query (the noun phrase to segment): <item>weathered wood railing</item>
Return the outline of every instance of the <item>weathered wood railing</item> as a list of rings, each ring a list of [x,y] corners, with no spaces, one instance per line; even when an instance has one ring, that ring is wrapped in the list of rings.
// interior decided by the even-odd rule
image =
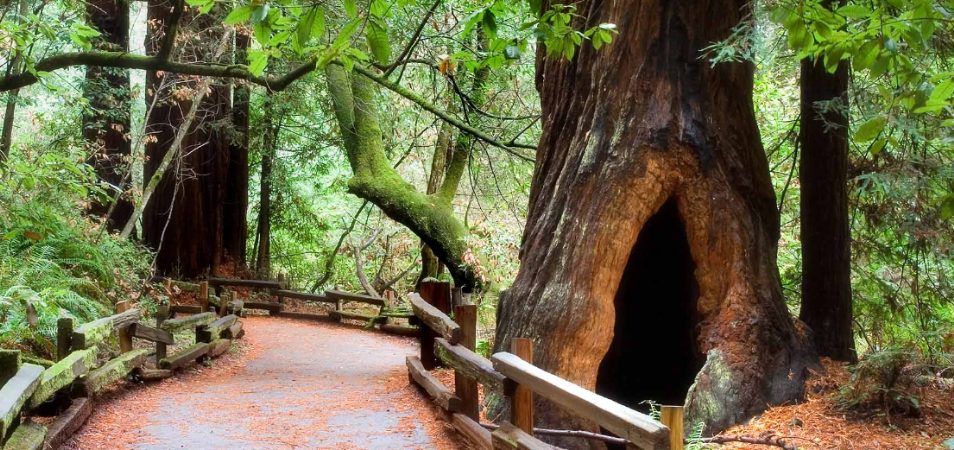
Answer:
[[[269,315],[299,319],[323,321],[328,320],[337,322],[348,321],[362,322],[369,327],[377,327],[383,331],[394,334],[417,336],[419,328],[390,323],[390,319],[409,319],[414,316],[411,312],[393,309],[393,294],[384,298],[329,289],[322,294],[309,293],[289,290],[282,281],[235,279],[211,277],[200,283],[192,283],[180,281],[167,281],[167,286],[174,286],[187,291],[199,292],[204,284],[214,292],[209,294],[209,304],[219,305],[219,298],[245,309],[254,309],[268,311]],[[292,299],[333,304],[336,308],[325,314],[318,314],[286,311],[284,299]],[[233,300],[234,294],[228,287],[237,287],[258,290],[275,297],[275,301],[265,300]],[[344,309],[347,303],[359,303],[377,307],[377,312],[370,314],[365,312]],[[191,305],[174,306],[172,312],[199,312],[205,310]]]
[[[82,425],[92,412],[93,400],[109,386],[134,374],[144,381],[169,377],[177,370],[204,359],[218,356],[227,351],[233,340],[242,337],[242,325],[237,315],[229,314],[219,317],[213,312],[200,312],[194,315],[168,320],[169,306],[161,306],[155,327],[142,323],[141,311],[122,301],[117,307],[117,314],[74,327],[73,318],[59,318],[57,325],[57,361],[48,367],[23,363],[18,350],[0,350],[0,441],[3,449],[27,450],[45,448],[57,448]],[[28,419],[21,423],[21,416],[37,410],[67,407],[49,426]],[[176,334],[190,331],[195,333],[195,343],[170,356],[166,354],[167,346],[176,344]],[[134,338],[154,343],[156,348],[134,346]],[[155,354],[155,368],[144,367],[150,354]],[[117,335],[118,353],[110,347],[113,333]]]
[[[419,386],[447,413],[453,426],[479,449],[532,449],[555,448],[534,437],[534,424],[532,395],[539,395],[582,418],[593,422],[617,436],[616,441],[625,443],[628,448],[663,450],[682,448],[683,437],[681,424],[670,428],[653,418],[542,370],[532,364],[532,343],[527,339],[513,339],[510,353],[498,352],[489,360],[474,352],[476,309],[468,304],[454,307],[455,320],[449,317],[450,301],[449,288],[422,283],[420,295],[411,293],[409,297],[417,321],[423,328],[421,335],[421,356],[408,356],[407,363],[410,379]],[[510,420],[500,424],[492,433],[479,423],[477,412],[477,389],[475,383],[483,384],[486,390],[504,395],[510,401]],[[455,390],[451,390],[428,371],[437,365],[438,361],[453,369],[455,374]],[[672,418],[675,426],[675,414],[667,414]]]

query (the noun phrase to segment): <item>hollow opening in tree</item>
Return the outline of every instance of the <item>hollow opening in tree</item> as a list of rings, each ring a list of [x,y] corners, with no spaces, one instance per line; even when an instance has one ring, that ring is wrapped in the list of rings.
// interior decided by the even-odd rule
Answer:
[[[676,201],[670,198],[645,224],[639,234],[618,287],[614,303],[616,315],[613,340],[599,367],[596,384],[597,392],[635,409],[646,410],[646,405],[641,403],[647,400],[669,405],[684,405],[687,392],[705,361],[705,356],[699,351],[696,340],[699,317],[696,309],[698,286],[694,276],[695,266],[691,254],[684,225],[680,217]]]

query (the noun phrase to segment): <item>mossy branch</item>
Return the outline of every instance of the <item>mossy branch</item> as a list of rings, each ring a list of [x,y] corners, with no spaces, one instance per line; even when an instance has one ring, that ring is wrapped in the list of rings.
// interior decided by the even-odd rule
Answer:
[[[272,91],[280,91],[317,68],[317,59],[310,59],[284,75],[278,76],[255,76],[245,64],[185,63],[172,61],[156,56],[144,56],[122,52],[100,51],[62,53],[46,58],[36,63],[33,70],[0,78],[0,92],[8,91],[34,84],[39,81],[38,73],[50,72],[76,66],[91,66],[160,71],[188,75],[241,79],[263,86]],[[492,146],[500,148],[520,159],[530,162],[534,161],[533,157],[519,153],[517,149],[536,149],[533,145],[501,142],[486,133],[447,113],[413,92],[389,80],[375,70],[360,66],[355,66],[354,71],[385,88],[409,100],[466,133]],[[328,65],[341,65],[338,61]]]
[[[465,243],[466,229],[453,213],[452,209],[437,198],[420,192],[402,178],[389,162],[384,151],[384,145],[374,102],[374,86],[368,77],[351,75],[338,65],[329,65],[326,70],[326,76],[348,158],[354,174],[348,185],[350,192],[373,203],[392,219],[406,226],[423,240],[447,266],[458,285],[468,290],[474,285],[474,273],[462,263],[466,249]]]

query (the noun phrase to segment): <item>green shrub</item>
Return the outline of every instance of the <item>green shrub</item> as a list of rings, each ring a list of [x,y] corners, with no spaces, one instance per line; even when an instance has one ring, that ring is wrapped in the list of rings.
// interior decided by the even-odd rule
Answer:
[[[13,162],[0,183],[0,346],[21,348],[43,357],[51,356],[54,348],[57,318],[67,316],[75,318],[78,324],[111,314],[117,301],[139,299],[138,291],[149,271],[149,254],[130,242],[103,232],[99,224],[83,216],[83,204],[93,192],[93,176],[89,167],[69,158],[47,154],[29,162]]]

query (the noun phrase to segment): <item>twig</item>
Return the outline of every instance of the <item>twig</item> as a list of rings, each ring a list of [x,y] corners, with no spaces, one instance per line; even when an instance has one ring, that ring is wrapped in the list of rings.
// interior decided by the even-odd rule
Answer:
[[[534,434],[553,436],[578,437],[588,439],[596,440],[608,443],[624,445],[632,443],[623,438],[581,430],[565,430],[538,428],[534,428]],[[482,427],[492,430],[499,428],[499,425],[494,424],[480,423]]]
[[[786,450],[798,450],[798,447],[785,441],[783,437],[772,436],[756,437],[730,435],[724,436],[717,436],[706,438],[691,439],[691,442],[722,444],[732,442],[738,442],[750,444],[763,445],[779,447]]]

